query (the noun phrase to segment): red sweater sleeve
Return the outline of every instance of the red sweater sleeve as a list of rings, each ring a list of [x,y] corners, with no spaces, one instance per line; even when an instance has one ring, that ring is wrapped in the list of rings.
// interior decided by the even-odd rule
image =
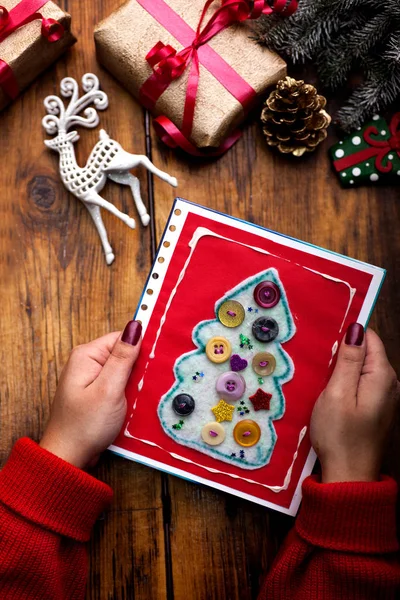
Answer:
[[[394,600],[400,598],[400,563],[398,553],[399,547],[396,534],[396,508],[397,486],[392,479],[383,476],[380,482],[320,484],[316,476],[306,478],[303,484],[303,500],[302,507],[294,528],[286,540],[263,586],[258,600],[378,600]]]
[[[52,600],[83,599],[85,595],[87,564],[85,545],[95,521],[112,499],[112,492],[109,487],[43,449],[25,437],[16,443],[8,461],[0,474],[0,597],[9,600]]]

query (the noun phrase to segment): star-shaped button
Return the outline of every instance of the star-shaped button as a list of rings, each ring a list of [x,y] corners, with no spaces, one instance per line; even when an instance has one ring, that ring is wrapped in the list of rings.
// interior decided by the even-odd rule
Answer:
[[[235,408],[231,405],[221,399],[217,405],[211,409],[215,416],[217,422],[228,421],[232,421],[232,419]]]
[[[272,394],[266,393],[260,387],[255,394],[249,398],[254,406],[254,410],[256,411],[264,409],[265,410],[270,410],[270,401],[272,397]]]

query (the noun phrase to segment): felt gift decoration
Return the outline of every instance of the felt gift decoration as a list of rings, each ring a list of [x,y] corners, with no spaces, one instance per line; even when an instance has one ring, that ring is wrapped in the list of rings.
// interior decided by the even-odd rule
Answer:
[[[390,125],[382,117],[375,115],[370,122],[335,145],[330,149],[330,153],[333,165],[338,174],[342,186],[349,187],[379,182],[395,183],[400,182],[400,133],[399,129],[400,119],[400,112],[392,118]]]
[[[1,0],[0,13],[0,111],[10,102],[42,72],[46,69],[69,47],[74,44],[76,40],[70,30],[71,20],[70,15],[61,10],[56,4],[42,0]]]
[[[271,268],[245,280],[217,301],[215,307],[216,319],[199,322],[191,337],[197,349],[178,358],[174,367],[175,381],[171,389],[161,398],[158,413],[163,428],[175,441],[225,462],[246,469],[257,469],[269,463],[277,438],[273,422],[283,417],[285,410],[284,384],[293,378],[294,370],[293,361],[281,346],[294,336],[296,329],[285,292],[276,269]]]
[[[163,141],[173,148],[180,147],[194,155],[203,155],[206,148],[212,151],[207,153],[217,155],[227,150],[240,136],[236,128],[266,89],[286,75],[286,64],[279,56],[255,43],[250,37],[251,30],[247,22],[264,14],[279,13],[284,16],[292,14],[297,7],[297,0],[275,0],[270,3],[265,0],[206,0],[130,0],[96,27],[95,37],[98,59],[148,109],[157,117],[154,124]]]

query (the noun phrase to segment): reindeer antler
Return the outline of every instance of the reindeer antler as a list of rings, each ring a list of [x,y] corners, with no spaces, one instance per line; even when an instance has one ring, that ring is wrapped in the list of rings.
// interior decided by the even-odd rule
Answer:
[[[49,114],[43,118],[42,124],[48,134],[53,135],[58,132],[67,132],[70,127],[74,125],[80,125],[88,128],[92,128],[98,125],[99,121],[97,110],[103,110],[107,108],[108,104],[108,98],[105,92],[99,90],[99,81],[96,75],[87,72],[82,78],[82,88],[86,93],[79,99],[79,87],[77,81],[71,77],[67,77],[62,80],[60,86],[61,95],[65,98],[71,98],[69,105],[65,108],[63,100],[59,97],[54,95],[48,96],[44,101],[45,108]],[[92,102],[96,106],[87,108]],[[84,116],[79,116],[80,111],[83,111]]]

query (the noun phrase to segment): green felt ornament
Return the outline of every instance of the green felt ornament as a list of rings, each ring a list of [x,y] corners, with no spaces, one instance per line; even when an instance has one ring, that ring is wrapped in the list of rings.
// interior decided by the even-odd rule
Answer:
[[[329,152],[335,169],[339,177],[342,187],[351,187],[382,182],[390,184],[400,183],[400,134],[398,130],[400,122],[400,113],[396,113],[389,126],[384,118],[376,115],[363,127],[354,132],[332,147]]]

